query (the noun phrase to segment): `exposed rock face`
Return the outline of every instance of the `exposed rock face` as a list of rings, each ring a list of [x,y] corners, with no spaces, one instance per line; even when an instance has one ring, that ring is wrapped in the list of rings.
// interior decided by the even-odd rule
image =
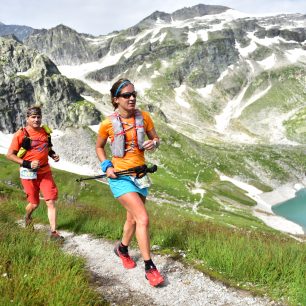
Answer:
[[[155,24],[156,21],[159,20],[163,21],[167,23],[171,22],[171,14],[166,13],[158,11],[156,11],[141,21],[135,26],[129,29],[143,29],[148,28]],[[134,33],[137,34],[139,33]]]
[[[158,19],[164,22],[169,23],[173,20],[184,20],[196,17],[200,17],[205,15],[218,14],[224,12],[229,9],[228,7],[215,5],[208,5],[200,4],[195,6],[182,8],[170,14],[158,11],[156,11],[141,21],[135,26],[142,28],[147,28],[153,25]]]
[[[200,4],[198,5],[178,10],[171,14],[172,18],[175,20],[184,20],[196,17],[200,17],[206,15],[219,14],[229,9],[229,7],[222,6],[216,5],[208,5]]]
[[[97,174],[101,172],[100,164],[95,151],[95,144],[96,136],[93,131],[88,128],[68,128],[65,130],[65,134],[60,137],[52,137],[52,143],[57,153],[63,158],[71,162],[82,166],[86,166],[94,170]],[[76,152],[76,147],[77,149],[77,155]]]
[[[111,81],[123,71],[131,71],[137,68],[141,62],[149,63],[161,59],[168,60],[175,57],[180,57],[171,70],[169,74],[171,78],[173,87],[179,86],[184,81],[195,87],[204,87],[209,83],[215,82],[223,71],[230,65],[234,63],[238,60],[238,53],[235,47],[235,36],[233,30],[225,30],[213,33],[207,42],[199,41],[192,46],[182,43],[186,29],[178,29],[168,28],[161,31],[165,38],[162,45],[154,42],[149,42],[145,43],[139,52],[136,52],[127,59],[124,58],[115,65],[108,66],[87,75],[88,79],[93,79],[97,81]]]
[[[252,118],[269,104],[286,122],[292,138],[301,139],[294,128],[300,121],[300,116],[292,116],[298,111],[301,115],[304,110],[304,82],[306,54],[306,15],[297,14],[257,17],[247,17],[226,7],[199,4],[195,6],[181,9],[170,14],[157,11],[130,28],[103,36],[95,37],[79,33],[62,25],[49,30],[36,31],[26,40],[26,44],[47,55],[53,62],[42,56],[30,59],[15,51],[10,63],[1,67],[6,74],[29,70],[30,74],[16,77],[10,81],[10,86],[29,88],[33,87],[33,92],[18,92],[18,96],[38,99],[49,107],[49,101],[80,101],[67,106],[70,115],[55,114],[50,121],[59,127],[64,119],[66,125],[82,124],[90,119],[84,114],[91,106],[78,96],[85,86],[74,86],[70,81],[62,78],[54,64],[73,65],[97,61],[84,66],[84,73],[81,77],[78,71],[74,76],[104,91],[107,86],[121,77],[128,78],[144,86],[138,100],[144,107],[153,106],[167,115],[167,122],[176,124],[182,133],[194,136],[195,132],[187,133],[189,126],[183,126],[182,122],[200,122],[198,139],[203,139],[201,128],[209,129],[220,135],[244,132],[246,141],[255,137],[257,141],[269,140],[274,138],[261,134],[267,130],[267,122],[275,119],[261,117],[253,125]],[[104,112],[105,99],[98,98],[94,103]],[[279,69],[282,86],[276,89],[279,81],[271,73]],[[70,70],[60,67],[70,77],[74,67]],[[290,77],[293,65],[299,69],[293,73],[294,77]],[[283,88],[283,97],[278,95]],[[273,103],[276,96],[279,103]],[[16,98],[16,94],[12,95],[12,100]],[[275,139],[280,137],[275,133]],[[19,69],[13,68],[18,64]],[[38,68],[33,70],[33,65]],[[220,122],[225,118],[225,123]]]
[[[304,42],[306,39],[306,29],[304,28],[284,29],[279,29],[278,27],[274,27],[267,30],[263,29],[260,30],[255,33],[256,36],[260,38],[266,38],[264,37],[272,38],[278,36],[279,36],[288,41]]]
[[[82,98],[72,81],[61,75],[54,63],[44,55],[30,49],[12,39],[0,38],[0,130],[4,132],[12,133],[25,124],[25,112],[28,107],[35,104],[42,105],[44,122],[48,124],[53,128],[58,128],[62,129],[69,126],[79,126],[91,124],[97,124],[100,120],[100,114],[93,105]]]
[[[89,41],[86,39],[89,35],[80,34],[68,27],[63,25],[60,25],[56,27],[49,30],[35,31],[31,36],[26,39],[24,43],[29,47],[36,50],[41,53],[47,54],[49,58],[58,65],[63,64],[79,64],[85,62],[91,61],[97,59],[97,55],[96,48],[90,46]]]

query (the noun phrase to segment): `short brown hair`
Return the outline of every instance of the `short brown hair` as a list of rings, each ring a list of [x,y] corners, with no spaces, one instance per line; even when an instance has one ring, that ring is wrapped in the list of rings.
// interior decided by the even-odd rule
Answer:
[[[33,107],[29,107],[27,110],[27,117],[29,117],[33,115],[40,115],[41,117],[42,113],[41,108],[38,106],[31,106]]]

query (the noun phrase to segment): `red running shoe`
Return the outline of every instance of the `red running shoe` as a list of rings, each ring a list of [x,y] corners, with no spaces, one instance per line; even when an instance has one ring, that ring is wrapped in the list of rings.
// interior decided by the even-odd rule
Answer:
[[[150,285],[155,287],[162,284],[164,281],[164,279],[156,268],[152,268],[146,271],[145,272],[145,276],[148,281],[149,281]]]
[[[131,269],[135,267],[136,265],[135,261],[130,257],[128,253],[126,254],[122,253],[119,251],[119,247],[120,243],[119,243],[115,246],[114,251],[114,252],[122,261],[122,265],[123,263],[124,268],[129,269]]]

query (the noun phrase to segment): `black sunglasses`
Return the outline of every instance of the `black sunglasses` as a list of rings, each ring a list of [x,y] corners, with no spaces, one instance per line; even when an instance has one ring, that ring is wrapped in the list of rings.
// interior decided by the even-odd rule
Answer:
[[[135,99],[137,96],[137,92],[135,91],[131,92],[126,92],[118,95],[117,97],[123,97],[125,99],[129,99],[132,95]]]

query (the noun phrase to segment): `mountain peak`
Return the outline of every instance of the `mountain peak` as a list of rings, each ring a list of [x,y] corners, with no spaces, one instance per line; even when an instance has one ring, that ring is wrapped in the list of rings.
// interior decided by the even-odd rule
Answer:
[[[145,27],[150,26],[156,22],[157,20],[161,20],[165,22],[171,22],[171,14],[165,13],[166,12],[155,11],[150,15],[142,20],[136,25],[139,26],[143,26]]]
[[[153,12],[153,13],[139,22],[136,26],[145,27],[149,27],[153,25],[158,19],[165,22],[171,22],[171,20],[183,20],[206,15],[219,14],[224,12],[230,9],[229,7],[217,5],[211,5],[200,4],[190,7],[185,7],[181,9],[177,10],[170,14],[164,12],[158,11]]]
[[[215,5],[211,5],[200,4],[190,7],[185,7],[174,12],[171,15],[174,20],[183,20],[196,17],[200,17],[205,15],[220,14],[231,8],[225,6]]]
[[[50,29],[49,31],[64,31],[77,33],[78,32],[73,29],[63,24],[60,24]]]

